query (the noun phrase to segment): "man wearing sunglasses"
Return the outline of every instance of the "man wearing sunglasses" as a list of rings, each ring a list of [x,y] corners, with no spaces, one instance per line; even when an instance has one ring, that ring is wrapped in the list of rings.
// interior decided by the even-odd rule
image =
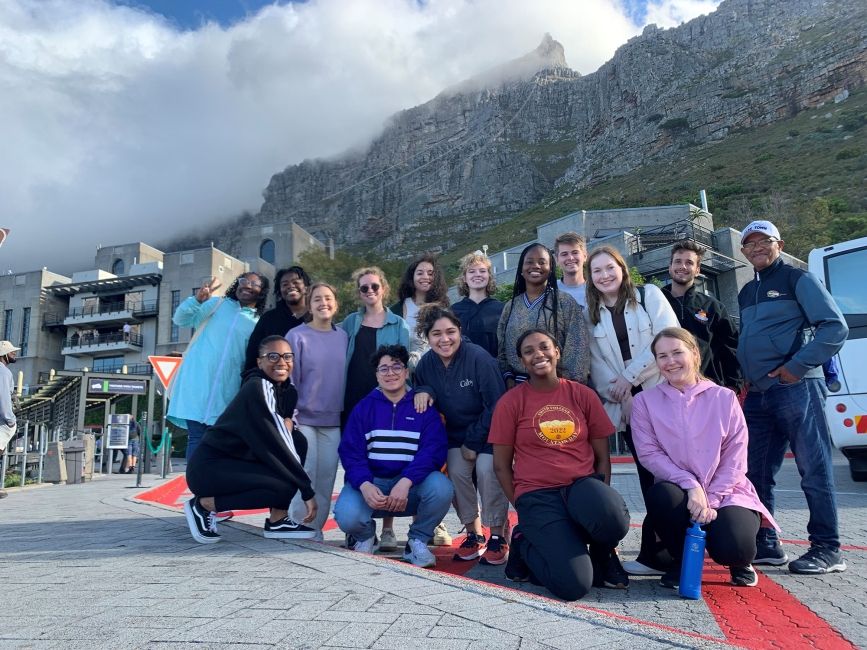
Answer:
[[[273,335],[285,336],[290,330],[310,320],[307,296],[312,280],[302,267],[297,265],[278,270],[274,280],[275,307],[263,313],[250,336],[246,351],[244,372],[257,366],[257,354],[260,343],[267,337]]]
[[[794,453],[810,515],[807,527],[811,547],[803,556],[789,563],[789,572],[801,574],[821,574],[843,571],[847,567],[841,555],[832,463],[830,433],[824,410],[826,396],[822,364],[839,351],[848,336],[848,328],[837,305],[815,276],[784,262],[781,256],[784,243],[777,228],[769,221],[759,220],[749,224],[741,235],[742,252],[754,269],[755,277],[743,287],[738,296],[741,318],[741,327],[737,355],[749,390],[743,407],[749,431],[748,476],[768,510],[774,512],[774,477],[781,466],[787,446]],[[784,565],[789,560],[773,529],[760,527],[754,564]]]

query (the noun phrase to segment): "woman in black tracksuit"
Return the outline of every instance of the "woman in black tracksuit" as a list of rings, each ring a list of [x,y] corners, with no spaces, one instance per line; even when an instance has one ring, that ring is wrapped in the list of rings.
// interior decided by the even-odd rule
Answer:
[[[299,490],[307,508],[306,522],[312,521],[317,510],[310,480],[302,467],[307,448],[304,436],[295,431],[291,419],[297,400],[297,393],[290,380],[294,356],[290,344],[281,336],[268,336],[260,343],[256,369],[246,371],[241,388],[214,425],[208,428],[187,466],[186,475],[188,485],[194,497],[183,506],[191,534],[199,543],[216,543],[220,538],[216,531],[215,511],[270,507],[270,516],[266,519],[264,536],[270,538],[313,538],[315,530],[289,519],[288,506]]]

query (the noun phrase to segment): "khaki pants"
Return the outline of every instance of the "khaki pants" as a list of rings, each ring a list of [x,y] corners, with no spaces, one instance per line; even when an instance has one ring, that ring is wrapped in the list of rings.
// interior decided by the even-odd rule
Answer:
[[[508,501],[494,472],[492,454],[479,453],[474,463],[463,458],[460,448],[449,448],[447,460],[448,475],[454,486],[455,494],[454,501],[458,516],[463,525],[469,524],[479,516],[479,501],[477,495],[477,489],[472,480],[473,469],[475,468],[478,487],[478,493],[481,498],[481,512],[482,524],[487,527],[497,527],[507,523]]]
[[[11,440],[15,437],[17,430],[17,423],[10,427],[4,424],[0,424],[0,451],[5,450],[10,440]]]

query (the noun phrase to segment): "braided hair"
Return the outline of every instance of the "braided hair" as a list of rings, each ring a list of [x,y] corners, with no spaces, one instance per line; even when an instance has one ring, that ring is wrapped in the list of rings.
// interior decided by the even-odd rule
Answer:
[[[515,300],[526,293],[526,281],[522,274],[525,257],[532,250],[538,248],[546,252],[549,260],[550,271],[546,281],[543,300],[537,318],[537,325],[541,316],[544,321],[540,326],[547,330],[559,335],[559,291],[557,282],[555,257],[547,247],[540,243],[532,243],[523,249],[520,255],[516,271],[516,275],[512,297],[509,303],[509,315],[506,323],[507,327],[513,311]],[[547,314],[550,313],[550,321]]]

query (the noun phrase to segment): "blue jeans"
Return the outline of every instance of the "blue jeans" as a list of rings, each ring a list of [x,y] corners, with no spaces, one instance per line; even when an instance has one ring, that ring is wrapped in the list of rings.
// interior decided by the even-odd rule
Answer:
[[[835,549],[840,547],[832,461],[832,449],[829,429],[824,410],[826,393],[823,380],[818,378],[806,378],[794,384],[778,384],[763,392],[749,392],[744,403],[744,412],[749,431],[748,460],[747,476],[756,488],[759,498],[773,515],[775,476],[782,464],[787,445],[791,446],[801,478],[801,487],[805,495],[809,511],[808,530],[810,544]],[[773,529],[760,528],[759,540],[776,541],[777,535]]]
[[[186,452],[186,460],[189,461],[193,453],[198,446],[208,426],[201,422],[190,420],[186,420],[187,425],[188,437]]]
[[[410,527],[408,537],[428,543],[433,536],[434,529],[442,520],[448,511],[454,494],[452,483],[446,476],[439,472],[431,472],[421,484],[413,485],[409,490],[407,506],[405,512],[392,512],[381,510],[373,510],[365,501],[361,493],[346,482],[334,507],[334,517],[343,532],[354,537],[358,540],[364,540],[374,536],[375,532],[374,518],[412,516],[417,516]],[[373,482],[385,495],[389,494],[392,488],[402,477],[389,478],[374,478]]]

